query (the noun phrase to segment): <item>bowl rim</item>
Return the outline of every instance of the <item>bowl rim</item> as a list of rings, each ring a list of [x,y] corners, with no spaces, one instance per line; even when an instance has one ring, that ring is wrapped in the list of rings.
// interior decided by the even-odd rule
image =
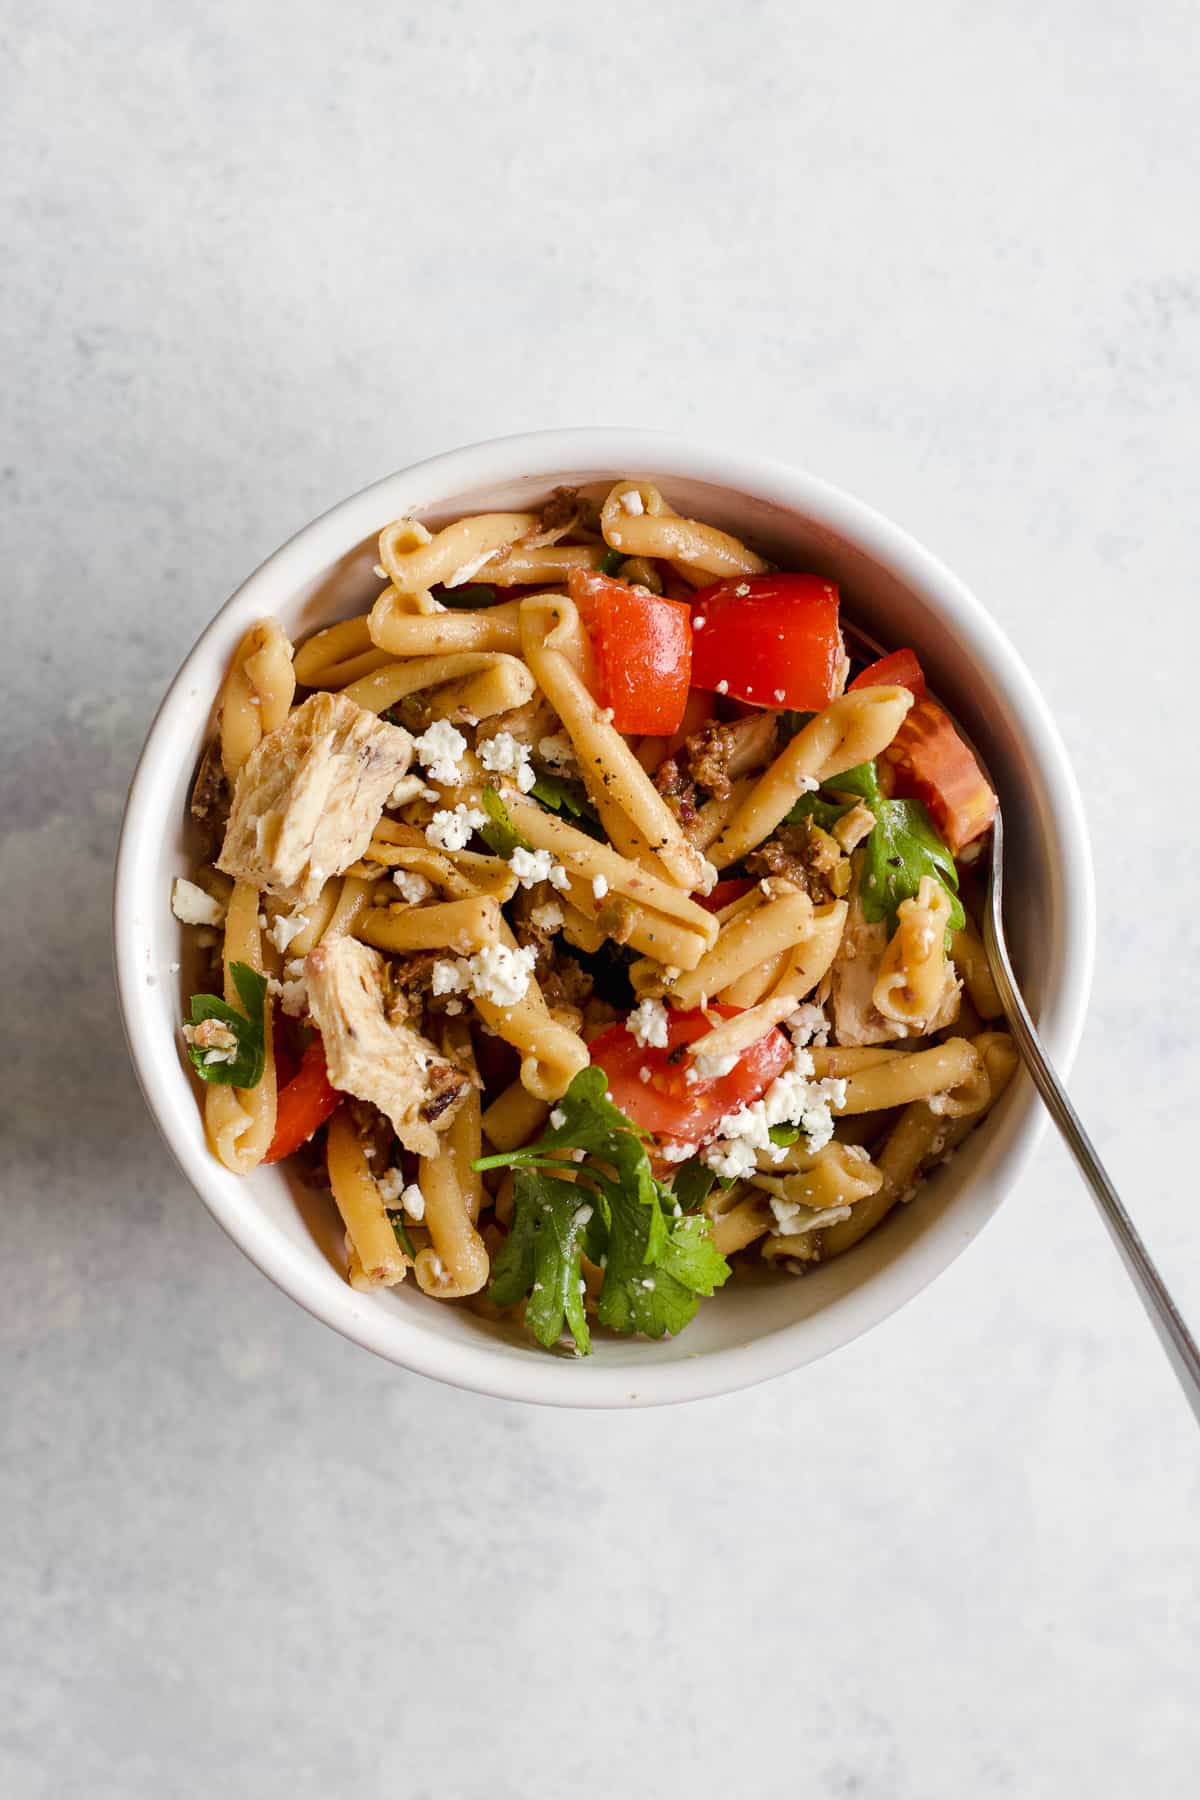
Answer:
[[[676,1403],[728,1393],[789,1372],[859,1337],[895,1313],[954,1262],[1020,1180],[1048,1122],[1026,1076],[1017,1107],[995,1126],[988,1178],[995,1195],[972,1229],[934,1255],[911,1248],[836,1303],[756,1339],[665,1362],[592,1364],[586,1384],[572,1381],[577,1363],[492,1342],[460,1343],[425,1329],[417,1312],[401,1320],[349,1287],[331,1292],[312,1262],[255,1207],[232,1204],[223,1192],[207,1147],[186,1129],[178,1098],[138,1022],[147,1006],[138,888],[141,860],[164,816],[156,810],[169,745],[194,709],[194,668],[236,612],[261,588],[275,591],[264,612],[337,560],[404,507],[405,484],[439,485],[446,504],[483,485],[522,478],[565,479],[574,471],[645,467],[664,479],[703,481],[772,505],[837,534],[919,593],[984,667],[1018,714],[1021,736],[1054,810],[1064,931],[1061,966],[1046,977],[1042,1014],[1047,1051],[1064,1077],[1069,1073],[1084,1026],[1094,960],[1096,891],[1086,822],[1076,778],[1048,707],[1019,653],[970,589],[912,535],[866,503],[817,475],[756,452],[637,428],[577,427],[506,435],[428,457],[369,484],[302,526],[240,584],[193,644],[155,712],[132,778],[119,836],[113,891],[113,944],[121,1017],[134,1070],[152,1116],[182,1173],[232,1240],[282,1291],[343,1336],[412,1371],[497,1398],[592,1409]]]

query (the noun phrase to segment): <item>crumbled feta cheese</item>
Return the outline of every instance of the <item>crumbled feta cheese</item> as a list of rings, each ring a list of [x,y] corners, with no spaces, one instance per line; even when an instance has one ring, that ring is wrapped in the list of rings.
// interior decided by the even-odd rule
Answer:
[[[705,616],[701,615],[695,615],[692,620],[693,629],[699,629],[704,627],[706,622]]]
[[[460,786],[463,777],[461,763],[467,749],[467,741],[464,735],[446,720],[442,719],[434,722],[414,743],[415,754],[426,770],[430,780],[443,786]]]
[[[391,870],[391,879],[405,901],[415,905],[426,899],[434,891],[429,880],[418,872],[397,868]]]
[[[485,814],[478,809],[460,803],[452,810],[445,809],[435,812],[425,831],[426,840],[434,847],[448,851],[463,849],[473,833],[487,823]]]
[[[785,698],[785,690],[778,688],[774,690],[774,698],[777,703],[782,703]]]
[[[394,1207],[400,1203],[404,1187],[404,1178],[401,1169],[397,1167],[391,1167],[376,1179],[380,1194],[386,1205]]]
[[[551,886],[560,891],[566,891],[570,884],[570,878],[567,870],[562,864],[556,863],[550,870],[548,878]]]
[[[221,1021],[209,1018],[197,1025],[187,1024],[182,1025],[182,1035],[191,1047],[205,1053],[203,1059],[206,1064],[231,1063],[237,1059],[237,1038],[230,1026]]]
[[[704,1080],[714,1080],[719,1079],[731,1072],[739,1060],[739,1053],[735,1051],[726,1055],[708,1056],[701,1053],[690,1059],[690,1066],[687,1073],[687,1080],[692,1083]]]
[[[672,1163],[679,1163],[687,1160],[696,1154],[697,1146],[694,1142],[685,1142],[663,1143],[660,1147],[660,1153],[665,1161]]]
[[[626,1028],[640,1046],[665,1048],[668,1042],[668,1024],[667,1011],[660,1000],[649,998],[641,1001],[627,1017]]]
[[[577,765],[577,758],[571,741],[563,734],[553,734],[542,738],[537,745],[539,756],[552,767],[563,768],[570,768]]]
[[[640,516],[644,514],[645,509],[641,494],[637,489],[628,489],[620,495],[620,505],[625,512],[632,516]]]
[[[750,588],[748,583],[739,583],[735,590],[735,594],[739,597],[746,597],[750,592]]]
[[[725,1116],[719,1123],[713,1141],[704,1152],[704,1161],[720,1175],[731,1179],[749,1174],[756,1166],[757,1153],[764,1152],[772,1162],[781,1162],[787,1154],[786,1147],[772,1144],[769,1133],[772,1125],[797,1124],[806,1136],[810,1152],[820,1150],[833,1136],[833,1110],[845,1102],[846,1082],[840,1078],[812,1080],[813,1064],[810,1052],[797,1046],[790,1062],[759,1099]]]
[[[829,1022],[822,1007],[813,1002],[804,1002],[786,1018],[785,1024],[795,1046],[802,1048],[814,1041],[823,1044],[828,1037]]]
[[[533,947],[513,949],[503,944],[485,946],[469,958],[435,961],[432,971],[432,990],[435,996],[468,992],[472,998],[488,1002],[500,1008],[512,1007],[523,999],[529,987],[537,952]]]
[[[267,933],[281,954],[286,953],[293,939],[307,927],[310,921],[308,915],[301,913],[289,915],[278,915]]]
[[[529,915],[531,923],[536,929],[549,933],[559,930],[564,922],[564,915],[558,903],[551,900],[531,907]]]
[[[507,731],[501,731],[479,743],[478,754],[483,767],[491,772],[512,776],[520,792],[528,793],[535,784],[536,775],[531,765],[529,746]]]
[[[717,684],[716,691],[720,694],[727,695],[729,691],[729,685],[728,680],[722,679]]]
[[[607,894],[609,890],[609,883],[607,878],[602,872],[594,875],[592,882],[592,891],[596,900],[602,900]]]
[[[390,793],[386,804],[388,808],[394,809],[402,807],[419,798],[438,800],[439,796],[436,791],[428,788],[422,776],[414,773],[407,773],[400,778]]]
[[[557,1130],[561,1129],[566,1123],[567,1116],[564,1110],[556,1107],[551,1112],[549,1116],[549,1123],[552,1129]]]
[[[201,926],[216,926],[222,923],[225,915],[225,906],[196,884],[179,876],[174,881],[171,898],[171,906],[174,916],[185,924]]]
[[[400,1197],[403,1209],[414,1222],[419,1222],[425,1218],[425,1200],[421,1189],[417,1183],[411,1183],[404,1187]]]
[[[516,846],[509,860],[509,867],[517,877],[522,887],[531,888],[541,881],[553,881],[554,870],[561,867],[549,851],[544,849],[528,850],[521,846]]]
[[[653,1072],[649,1066],[645,1065],[640,1065],[638,1072],[638,1078],[643,1084],[647,1084],[651,1081]]]

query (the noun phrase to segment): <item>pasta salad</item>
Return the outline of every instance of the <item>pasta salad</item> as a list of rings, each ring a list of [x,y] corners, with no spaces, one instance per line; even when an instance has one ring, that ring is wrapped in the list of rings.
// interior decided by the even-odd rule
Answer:
[[[193,994],[182,1032],[213,1154],[234,1173],[290,1158],[300,1179],[329,1189],[344,1228],[346,1279],[367,1290],[413,1280],[424,1294],[520,1323],[541,1347],[587,1354],[594,1333],[675,1335],[730,1276],[799,1275],[857,1245],[977,1125],[1017,1066],[976,928],[959,895],[959,865],[978,855],[996,799],[910,649],[856,662],[842,633],[837,585],[818,574],[781,571],[717,526],[678,514],[649,481],[621,479],[606,492],[557,488],[538,511],[473,514],[434,530],[405,517],[381,532],[374,605],[294,646],[274,619],[257,622],[237,646],[191,795],[197,862],[175,881],[171,905],[211,964],[210,991]]]

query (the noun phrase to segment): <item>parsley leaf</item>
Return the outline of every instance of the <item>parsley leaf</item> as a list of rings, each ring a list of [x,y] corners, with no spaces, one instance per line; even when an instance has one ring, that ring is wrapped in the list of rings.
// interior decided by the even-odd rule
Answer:
[[[588,801],[582,783],[570,781],[553,774],[538,774],[530,793],[532,797],[546,810],[556,813],[566,813],[575,821],[580,829],[599,839],[604,836],[598,817]]]
[[[786,745],[818,715],[812,711],[800,711],[784,708],[777,713],[776,722],[780,745]]]
[[[212,1048],[188,1043],[187,1048],[192,1064],[199,1076],[208,1083],[250,1089],[261,1081],[265,1065],[265,1019],[266,977],[245,963],[235,961],[230,966],[230,973],[244,1010],[240,1012],[221,997],[208,994],[192,995],[190,1007],[190,1024],[197,1027],[207,1020],[214,1020],[228,1027],[234,1036],[236,1053],[232,1061],[207,1061]]]
[[[580,1353],[588,1354],[591,1343],[581,1291],[581,1261],[583,1234],[594,1208],[579,1185],[537,1169],[521,1168],[515,1176],[513,1226],[494,1262],[487,1298],[500,1307],[511,1306],[527,1295],[526,1320],[536,1340],[548,1349],[556,1343],[567,1323]]]
[[[625,559],[624,553],[610,548],[606,550],[599,564],[599,572],[606,576],[614,577]]]
[[[716,1173],[698,1158],[694,1157],[679,1165],[672,1182],[670,1193],[673,1203],[678,1204],[685,1214],[699,1209],[716,1182]]]
[[[585,1241],[588,1258],[604,1263],[605,1273],[597,1308],[601,1323],[624,1335],[637,1331],[654,1338],[681,1331],[695,1313],[701,1296],[708,1296],[729,1277],[728,1263],[712,1246],[710,1221],[696,1212],[674,1219],[675,1195],[655,1179],[642,1135],[609,1098],[605,1073],[593,1065],[578,1073],[552,1115],[557,1121],[535,1144],[476,1160],[475,1170],[513,1165],[521,1172],[514,1185],[514,1226],[500,1257],[488,1296],[498,1305],[511,1305],[525,1293],[532,1295],[527,1319],[533,1314],[534,1281],[542,1280],[537,1303],[550,1309],[542,1323],[554,1342],[570,1297],[561,1283],[578,1280],[577,1254]],[[563,1296],[562,1306],[540,1297],[547,1293],[547,1276],[537,1274],[539,1246],[544,1238],[551,1293]],[[558,1174],[563,1150],[584,1150],[584,1160],[574,1162],[571,1181]],[[575,1230],[587,1229],[584,1241],[568,1233],[565,1211],[569,1195]],[[538,1175],[534,1186],[522,1180],[524,1173]],[[583,1203],[591,1204],[591,1218],[580,1215]]]
[[[507,810],[497,791],[488,785],[482,791],[480,803],[488,822],[479,829],[479,834],[492,852],[508,859],[517,848],[532,849],[532,845],[515,827]]]

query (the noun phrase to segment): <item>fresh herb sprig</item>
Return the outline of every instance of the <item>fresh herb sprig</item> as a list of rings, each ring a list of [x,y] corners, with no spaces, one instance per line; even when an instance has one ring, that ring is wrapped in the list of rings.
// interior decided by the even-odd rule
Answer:
[[[680,1332],[693,1317],[701,1298],[710,1295],[729,1277],[728,1263],[712,1246],[710,1221],[697,1211],[675,1216],[676,1195],[654,1177],[644,1138],[608,1096],[606,1075],[595,1066],[579,1071],[552,1115],[556,1122],[535,1144],[476,1160],[475,1170],[510,1167],[515,1170],[513,1227],[495,1262],[489,1298],[503,1307],[529,1296],[526,1317],[538,1341],[549,1348],[567,1326],[581,1354],[591,1348],[579,1288],[583,1253],[605,1269],[596,1311],[601,1324],[621,1334],[641,1333],[652,1338]]]
[[[234,1036],[236,1053],[232,1060],[207,1060],[212,1054],[211,1048],[189,1042],[186,1049],[198,1075],[207,1083],[249,1089],[258,1085],[263,1076],[265,1065],[265,1023],[266,977],[243,962],[235,961],[230,966],[230,974],[244,1010],[239,1011],[220,996],[205,994],[192,995],[190,1006],[190,1024],[195,1027],[211,1019],[225,1025]]]

